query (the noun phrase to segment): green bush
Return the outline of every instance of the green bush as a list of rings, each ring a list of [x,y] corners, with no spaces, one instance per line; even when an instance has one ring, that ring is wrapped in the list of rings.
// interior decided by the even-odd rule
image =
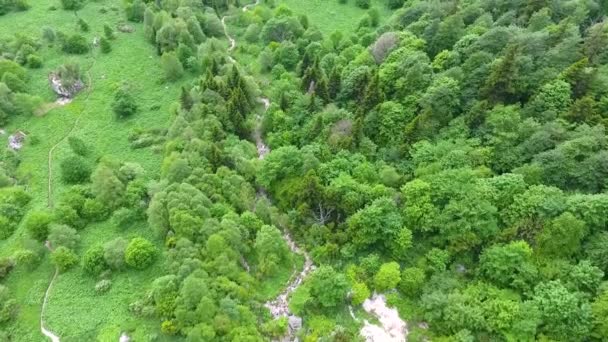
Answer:
[[[92,171],[91,167],[87,161],[83,158],[77,155],[73,155],[63,160],[60,165],[62,179],[65,183],[72,184],[82,183],[88,181]]]
[[[87,272],[94,275],[98,275],[109,267],[105,260],[104,255],[104,248],[100,245],[95,245],[87,250],[84,255],[82,261],[83,269]]]
[[[136,210],[131,209],[123,207],[115,211],[112,216],[112,223],[118,227],[122,229],[126,229],[130,227],[136,220],[137,222],[138,216]]]
[[[127,265],[133,268],[139,269],[143,269],[151,265],[155,258],[156,254],[156,247],[152,243],[147,240],[143,238],[135,238],[130,241],[125,251],[125,261]]]
[[[375,8],[371,8],[370,10],[369,8],[368,14],[370,18],[371,26],[376,27],[379,25],[380,19],[380,15],[379,11]],[[366,46],[368,45],[363,45]]]
[[[351,290],[351,301],[353,305],[357,306],[362,304],[370,295],[370,291],[365,283],[358,283],[354,284]]]
[[[0,0],[0,16],[5,14],[12,10],[21,11],[22,11],[26,10],[30,8],[30,6],[27,1],[28,0]]]
[[[387,4],[390,9],[397,9],[403,7],[405,0],[388,0],[388,4]]]
[[[68,136],[68,143],[72,151],[76,154],[80,156],[85,156],[89,153],[89,149],[86,144],[83,140],[77,137],[70,136],[69,138]]]
[[[384,291],[392,289],[396,287],[400,280],[400,265],[396,262],[390,262],[382,265],[377,273],[374,278],[374,284],[377,291]]]
[[[0,258],[0,280],[5,278],[12,270],[14,268],[15,264],[14,260],[11,258],[3,257],[5,258]]]
[[[27,0],[13,0],[13,2],[14,6],[17,11],[23,11],[28,10],[31,6],[28,2]]]
[[[83,207],[82,212],[83,217],[93,222],[99,222],[104,220],[108,217],[109,209],[98,199],[89,198],[85,202]]]
[[[119,89],[115,95],[114,100],[112,104],[112,108],[117,118],[125,118],[137,113],[138,107],[133,96],[129,93],[127,89],[123,87],[124,88]]]
[[[26,85],[24,81],[16,75],[11,72],[5,72],[1,79],[2,82],[7,85],[10,90],[14,92],[25,92],[26,90]]]
[[[24,221],[24,227],[31,237],[39,241],[44,241],[47,239],[49,232],[49,226],[52,221],[52,215],[45,211],[31,211]]]
[[[60,246],[75,250],[80,240],[80,236],[76,230],[66,225],[60,224],[54,224],[50,226],[49,231],[48,239],[54,249]]]
[[[146,7],[142,0],[128,0],[126,6],[125,11],[127,15],[127,19],[130,21],[135,22],[140,22],[143,20],[144,12]]]
[[[42,38],[48,42],[48,43],[52,43],[54,42],[56,38],[56,34],[54,29],[53,28],[48,26],[44,26],[42,29]]]
[[[11,320],[15,318],[18,312],[18,307],[17,302],[11,295],[8,288],[4,285],[0,285],[0,324]]]
[[[39,56],[35,54],[31,54],[27,56],[27,63],[26,61],[27,66],[33,69],[37,69],[42,67],[43,62],[40,56]]]
[[[7,217],[0,215],[0,239],[5,239],[9,237],[13,234],[16,227],[15,226]]]
[[[78,21],[78,25],[80,30],[84,32],[88,32],[90,29],[88,23],[81,18],[79,18]]]
[[[90,46],[86,38],[79,34],[73,34],[64,41],[62,48],[63,51],[70,54],[84,54],[90,51]]]
[[[166,52],[161,57],[161,63],[165,74],[165,78],[170,81],[175,81],[182,77],[184,71],[183,66],[174,52]]]
[[[423,287],[426,279],[425,273],[423,269],[416,267],[411,267],[403,270],[400,281],[399,288],[401,291],[403,293],[410,296],[415,296],[419,294]]]
[[[58,268],[60,272],[65,272],[78,263],[78,257],[73,251],[68,248],[61,246],[53,251],[51,254],[51,260],[52,264]]]
[[[363,9],[367,9],[370,8],[371,2],[370,0],[356,0],[355,2],[357,6]]]
[[[127,241],[122,238],[117,238],[104,244],[104,258],[109,267],[116,270],[119,270],[123,268],[125,263],[125,251],[128,245]]]
[[[11,60],[5,59],[0,59],[0,78],[1,80],[5,73],[9,72],[17,76],[20,80],[25,80],[26,76],[26,69],[25,69],[17,63]]]
[[[259,24],[255,23],[250,25],[249,25],[246,30],[244,36],[245,40],[250,43],[254,43],[258,41],[261,33],[262,28]]]
[[[109,40],[115,39],[115,34],[113,29],[108,24],[104,24],[104,28],[103,26],[105,38]]]
[[[40,255],[33,251],[29,249],[23,249],[17,251],[12,255],[18,267],[24,267],[30,270],[34,268],[38,265],[41,260]]]
[[[102,53],[104,53],[106,54],[112,51],[112,49],[111,44],[110,44],[108,39],[104,37],[101,37],[100,42],[100,46]]]
[[[83,0],[61,0],[61,4],[64,10],[77,10],[83,7]]]

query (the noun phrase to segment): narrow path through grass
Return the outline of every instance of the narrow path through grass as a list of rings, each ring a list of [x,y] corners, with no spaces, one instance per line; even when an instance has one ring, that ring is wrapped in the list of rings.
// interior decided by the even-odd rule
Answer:
[[[60,342],[60,338],[55,334],[51,331],[45,328],[44,323],[43,314],[47,305],[49,295],[51,291],[53,285],[59,273],[59,269],[60,268],[56,267],[52,278],[45,292],[45,295],[43,300],[41,312],[40,317],[40,327],[42,334],[50,338],[52,342]],[[46,246],[51,252],[52,250],[49,244],[46,244]]]
[[[60,144],[67,139],[77,126],[87,107],[86,102],[93,90],[93,79],[91,76],[91,70],[95,65],[97,58],[97,56],[94,49],[92,52],[93,58],[93,62],[86,72],[88,80],[87,84],[87,88],[84,100],[85,105],[80,109],[79,113],[68,131],[49,149],[48,156],[48,183],[47,206],[50,210],[53,208],[53,183],[52,179],[53,161],[53,153]],[[47,288],[42,305],[40,316],[40,328],[42,333],[46,336],[50,338],[52,342],[60,342],[60,338],[51,331],[45,328],[44,319],[44,315],[50,293],[53,285],[59,273],[59,269],[56,265],[54,274]],[[47,247],[51,253],[52,251],[51,247],[47,240],[46,248]]]
[[[47,205],[49,208],[53,208],[53,198],[52,177],[52,173],[53,153],[58,146],[69,137],[74,130],[78,124],[83,114],[87,108],[86,103],[93,89],[93,84],[91,75],[90,70],[95,66],[96,58],[97,57],[93,51],[93,62],[87,70],[87,76],[88,80],[87,85],[87,91],[84,99],[85,105],[80,109],[79,113],[68,131],[49,149],[48,156],[48,184]]]

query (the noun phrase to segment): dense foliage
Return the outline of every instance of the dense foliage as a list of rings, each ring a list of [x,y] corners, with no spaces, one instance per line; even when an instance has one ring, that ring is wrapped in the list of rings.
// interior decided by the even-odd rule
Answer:
[[[408,323],[411,340],[464,341],[602,341],[608,339],[608,66],[608,8],[604,0],[519,2],[518,1],[336,0],[322,6],[360,11],[362,18],[349,18],[353,30],[326,34],[309,16],[271,0],[244,9],[238,0],[156,1],[127,0],[119,11],[131,24],[92,23],[77,16],[69,35],[45,26],[39,39],[20,34],[0,39],[0,125],[39,120],[40,99],[32,94],[40,83],[29,78],[46,65],[41,56],[63,53],[87,62],[87,80],[98,84],[85,88],[65,119],[76,120],[65,136],[56,137],[43,154],[49,173],[42,185],[32,182],[34,171],[19,166],[37,147],[35,139],[28,140],[23,152],[13,148],[0,153],[0,238],[7,247],[0,259],[0,337],[18,337],[19,305],[30,305],[39,292],[21,294],[21,280],[51,267],[91,288],[89,295],[112,297],[134,282],[138,293],[129,293],[119,305],[136,323],[146,322],[145,338],[196,341],[264,341],[281,338],[290,328],[286,318],[275,319],[263,304],[275,298],[302,263],[286,233],[290,233],[317,267],[290,296],[289,311],[303,318],[303,327],[298,333],[303,341],[356,341],[363,320],[351,319],[372,293],[385,293]],[[127,79],[104,83],[105,76],[91,77],[98,59],[124,58],[125,36],[132,31],[147,49],[140,58],[155,60],[154,86],[175,94],[166,127],[136,127],[135,118],[159,112],[142,86]],[[72,134],[85,105],[102,103],[100,117],[112,112],[121,129],[130,130],[128,141],[95,142]],[[55,70],[66,87],[83,82],[79,64],[70,62]],[[115,331],[98,325],[79,340],[116,340]],[[0,14],[27,9],[25,1],[0,1]],[[61,0],[61,8],[72,11],[94,4],[85,1]],[[126,156],[146,155],[136,162],[114,156],[124,149]],[[61,151],[55,159],[57,176],[51,176],[54,149]],[[137,66],[120,64],[120,71]]]

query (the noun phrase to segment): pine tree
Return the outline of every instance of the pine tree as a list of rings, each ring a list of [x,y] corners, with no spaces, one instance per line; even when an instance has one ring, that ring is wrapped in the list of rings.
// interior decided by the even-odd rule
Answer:
[[[219,66],[215,58],[212,58],[211,61],[210,69],[213,75],[218,75],[219,73]]]
[[[290,105],[289,100],[286,94],[286,92],[283,92],[282,91],[280,100],[279,105],[282,111],[284,111],[284,112],[288,110]]]
[[[356,111],[360,113],[355,115],[355,118],[352,131],[353,141],[354,146],[359,146],[360,142],[362,141],[363,133],[363,121],[364,115],[360,114],[363,110],[358,110]]]
[[[201,91],[205,91],[203,90],[208,89],[215,91],[218,91],[218,85],[211,70],[207,69],[206,73],[205,78],[201,78],[200,85]]]
[[[314,91],[310,94],[309,100],[308,107],[307,105],[308,112],[312,114],[312,113],[316,112],[317,108],[316,99],[316,95]]]
[[[181,89],[180,102],[183,109],[187,111],[190,111],[193,105],[193,100],[191,95],[190,92],[185,89],[185,87],[182,87]]]
[[[324,102],[327,103],[331,101],[329,93],[328,82],[327,78],[324,76],[322,77],[321,77],[316,85],[316,87],[315,91]]]
[[[237,67],[235,66],[237,65],[233,65],[230,73],[228,79],[228,86],[231,88],[240,88],[241,77]]]
[[[310,66],[314,63],[314,60],[311,55],[309,51],[307,51],[304,55],[301,63],[299,67],[298,77],[302,77]]]
[[[302,76],[302,80],[301,87],[303,91],[308,92],[314,91],[314,86],[311,90],[311,85],[312,85],[316,78],[315,73],[315,71],[313,67],[309,67],[305,72],[303,78]]]
[[[366,112],[371,110],[379,103],[383,102],[384,98],[382,91],[380,87],[379,75],[377,72],[372,78],[370,82],[367,84],[364,97],[361,105],[362,109]]]
[[[242,137],[246,136],[246,131],[244,125],[245,119],[245,115],[248,110],[247,106],[247,102],[243,93],[240,88],[235,88],[231,90],[231,94],[229,98],[227,106],[229,113],[231,123],[232,123],[237,134]]]
[[[315,89],[317,85],[323,74],[319,66],[318,57],[312,64],[311,66],[307,68],[304,74],[302,81],[302,87],[304,91],[310,91],[311,85],[313,81]]]
[[[250,106],[249,107],[249,102],[245,94],[241,88],[235,88],[238,89],[236,93],[237,95],[237,99],[238,109],[242,116],[245,117],[249,110]]]
[[[341,85],[341,77],[340,72],[337,67],[334,67],[331,72],[330,75],[328,83],[328,89],[329,95],[332,100],[336,98],[340,91]]]
[[[508,99],[515,93],[514,84],[514,80],[517,74],[516,58],[519,53],[519,47],[513,44],[508,47],[504,57],[496,64],[487,80],[481,92],[494,102],[510,100]]]
[[[574,98],[580,98],[586,93],[589,86],[593,79],[597,73],[593,71],[589,71],[589,61],[587,57],[585,57],[571,65],[567,68],[560,74],[560,78],[567,82],[571,85],[572,92]]]

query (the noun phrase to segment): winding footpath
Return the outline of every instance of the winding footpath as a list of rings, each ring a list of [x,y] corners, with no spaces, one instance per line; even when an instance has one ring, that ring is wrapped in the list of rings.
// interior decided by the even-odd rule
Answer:
[[[280,342],[285,342],[298,341],[296,334],[302,325],[302,319],[290,312],[288,305],[290,295],[301,285],[304,279],[316,268],[309,254],[295,243],[287,229],[283,228],[283,238],[288,246],[292,253],[302,255],[305,260],[303,268],[300,272],[295,271],[290,280],[285,288],[276,298],[265,303],[264,306],[268,308],[274,318],[288,317],[288,334],[282,338]],[[262,115],[257,114],[256,119],[257,123],[253,133],[253,137],[255,142],[259,159],[262,160],[270,151],[270,149],[263,139],[262,124]],[[236,41],[233,37],[229,35],[226,24],[226,20],[229,16],[223,16],[221,20],[225,35],[229,42],[228,52],[231,53],[236,47]],[[269,99],[265,97],[260,97],[256,100],[264,106],[264,113],[267,111],[271,104]],[[245,12],[259,4],[261,0],[257,0],[254,4],[247,5],[243,7],[242,11]],[[258,189],[258,197],[268,197],[264,189]],[[228,60],[234,64],[238,64],[232,56],[228,56]]]
[[[48,172],[47,183],[48,187],[47,191],[47,207],[52,210],[53,207],[53,178],[52,174],[53,166],[53,154],[57,147],[68,138],[75,129],[80,121],[86,108],[86,104],[79,112],[73,123],[67,132],[49,149],[47,162]],[[57,266],[53,275],[45,292],[45,293],[40,314],[40,330],[43,335],[47,337],[53,342],[60,342],[59,336],[52,332],[52,331],[45,327],[44,315],[53,285],[56,280],[59,273],[59,269]],[[96,65],[97,57],[93,51],[93,62],[86,72],[88,80],[86,94],[83,100],[85,102],[87,101],[93,89],[93,82],[91,74],[91,69]],[[52,253],[52,248],[48,240],[45,245],[48,250]]]
[[[288,321],[288,334],[280,340],[286,342],[299,340],[295,335],[302,325],[302,319],[290,312],[288,304],[290,295],[301,285],[304,280],[315,268],[310,255],[296,244],[286,228],[283,228],[283,238],[288,246],[292,253],[303,256],[305,260],[303,268],[300,272],[295,271],[284,290],[274,299],[265,303],[264,306],[268,308],[273,318],[287,317]],[[257,125],[254,131],[254,138],[256,145],[259,159],[262,160],[270,151],[270,149],[263,140],[262,136],[261,121],[262,117],[257,114]],[[268,110],[270,103],[269,99],[262,97],[257,100],[264,105],[264,113]],[[264,189],[259,189],[258,196],[268,198]]]
[[[373,324],[365,320],[359,334],[368,342],[405,342],[409,333],[406,322],[400,318],[398,310],[387,306],[385,295],[375,294],[363,303],[363,309],[377,318],[380,324]],[[268,308],[274,318],[288,317],[288,334],[279,341],[284,342],[298,341],[296,334],[302,325],[302,319],[290,312],[288,304],[290,295],[299,287],[307,276],[316,268],[309,254],[295,243],[287,229],[283,229],[283,237],[292,253],[304,256],[305,260],[303,268],[299,273],[294,273],[284,290],[274,299],[265,303],[264,307]],[[256,117],[256,127],[253,133],[253,137],[256,144],[259,159],[262,160],[271,150],[263,140],[262,117],[259,113]],[[225,23],[227,16],[223,16],[221,20],[225,35],[230,43],[228,53],[232,52],[236,47],[236,40],[228,34],[227,28]],[[264,97],[259,97],[257,101],[264,105],[264,114],[270,106],[270,100]],[[259,4],[260,0],[257,0],[255,4],[248,5],[243,8],[243,13]],[[268,197],[264,189],[258,189],[258,197]],[[359,322],[352,310],[349,305],[349,313],[355,321]],[[233,64],[237,64],[233,57],[228,56],[228,60]],[[246,268],[249,271],[248,264]]]
[[[60,342],[60,338],[55,334],[51,331],[45,328],[43,317],[44,312],[46,308],[48,301],[49,294],[56,279],[59,273],[59,268],[56,266],[54,274],[45,292],[45,295],[43,300],[41,312],[40,317],[40,328],[43,335],[47,337],[53,342]],[[52,251],[50,245],[47,240],[46,247],[50,250],[48,251]]]

